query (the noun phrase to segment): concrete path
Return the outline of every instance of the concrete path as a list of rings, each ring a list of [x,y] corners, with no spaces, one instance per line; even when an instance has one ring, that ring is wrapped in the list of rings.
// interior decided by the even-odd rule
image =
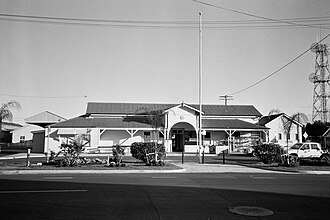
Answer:
[[[27,158],[27,153],[19,153],[15,154],[2,156],[0,156],[0,161],[3,160],[18,159]],[[45,154],[37,153],[31,153],[30,156],[30,158],[40,158],[45,157]]]
[[[66,174],[64,173],[71,174],[78,173],[83,174],[87,174],[91,173],[96,174],[116,174],[139,173],[269,173],[304,174],[321,174],[330,175],[330,171],[302,171],[294,173],[290,172],[275,171],[271,170],[261,169],[243,166],[239,165],[217,164],[201,164],[189,162],[185,162],[183,165],[181,162],[168,160],[169,162],[181,168],[180,169],[170,170],[108,170],[104,169],[100,170],[45,170],[0,170],[0,174]],[[28,156],[24,153],[17,154],[0,157],[0,161],[3,160],[25,158]],[[45,157],[45,154],[31,153],[30,157]]]

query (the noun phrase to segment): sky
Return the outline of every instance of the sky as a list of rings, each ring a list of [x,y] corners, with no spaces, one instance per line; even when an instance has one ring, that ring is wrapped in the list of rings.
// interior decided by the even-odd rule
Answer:
[[[232,105],[254,105],[262,114],[267,115],[271,109],[279,109],[289,115],[298,112],[312,114],[313,96],[313,84],[308,79],[309,75],[315,71],[315,54],[309,51],[286,67],[262,82],[246,90],[243,90],[273,73],[309,49],[310,45],[330,33],[330,1],[326,0],[234,0],[179,0],[70,0],[0,0],[0,104],[14,99],[21,104],[22,109],[18,111],[14,110],[14,122],[24,124],[24,119],[47,110],[68,119],[84,114],[87,102],[185,103],[198,104],[199,62],[199,54],[202,55],[202,104],[225,104],[218,96],[231,95],[233,99],[227,102]],[[200,53],[198,24],[200,17],[201,11],[202,49]],[[330,43],[330,36],[322,42]]]

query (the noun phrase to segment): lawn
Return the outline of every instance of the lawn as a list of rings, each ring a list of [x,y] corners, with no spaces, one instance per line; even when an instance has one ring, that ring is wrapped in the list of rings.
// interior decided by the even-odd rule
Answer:
[[[46,158],[31,158],[29,167],[26,166],[27,162],[27,159],[20,159],[0,160],[0,170],[59,170],[63,169],[70,170],[100,170],[98,169],[107,170],[172,170],[181,169],[181,168],[171,163],[166,162],[164,166],[146,166],[145,163],[139,161],[132,157],[129,156],[125,158],[122,163],[126,165],[122,167],[112,167],[108,166],[105,162],[101,164],[84,164],[76,166],[61,167],[53,165],[49,165],[45,164]],[[106,161],[107,157],[96,157],[101,160]],[[44,164],[40,165],[37,164]]]

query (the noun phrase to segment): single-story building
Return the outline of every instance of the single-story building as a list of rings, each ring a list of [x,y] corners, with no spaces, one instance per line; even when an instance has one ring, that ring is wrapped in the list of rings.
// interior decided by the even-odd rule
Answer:
[[[280,114],[275,114],[261,117],[258,123],[258,124],[262,126],[267,126],[269,129],[270,127],[268,136],[263,137],[261,138],[267,142],[271,142],[279,144],[281,146],[291,146],[296,143],[301,143],[303,140],[303,129],[304,125],[296,120],[292,120],[291,117],[284,113],[278,113]],[[286,132],[285,125],[290,119],[291,121],[291,127],[289,132]]]
[[[27,118],[23,121],[27,124],[22,127],[16,129],[12,131],[12,144],[19,146],[32,146],[32,153],[44,153],[45,139],[45,128],[50,125],[56,123],[67,120],[66,119],[58,115],[48,111],[42,112]]]
[[[0,129],[0,143],[7,144],[7,145],[11,143],[12,141],[12,131],[13,131],[22,127],[22,125],[16,123],[8,122],[3,121],[1,124]]]
[[[54,151],[59,151],[59,146],[71,139],[77,134],[81,133],[89,135],[89,141],[85,148],[86,151],[98,149],[100,151],[110,149],[114,145],[130,146],[134,142],[143,142],[156,141],[164,143],[167,152],[198,152],[199,118],[201,114],[202,141],[203,149],[206,153],[210,152],[217,153],[217,149],[225,146],[229,148],[229,152],[239,151],[240,148],[247,145],[251,145],[259,141],[261,136],[267,136],[268,132],[268,127],[256,124],[262,115],[253,105],[202,105],[202,112],[199,111],[199,105],[182,103],[176,104],[154,104],[132,103],[110,103],[90,102],[87,106],[86,114],[48,126],[46,130],[45,152]]]

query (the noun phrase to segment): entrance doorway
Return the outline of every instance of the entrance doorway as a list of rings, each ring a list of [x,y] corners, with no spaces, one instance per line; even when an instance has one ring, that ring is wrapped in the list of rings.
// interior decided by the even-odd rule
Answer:
[[[184,129],[173,129],[172,132],[172,151],[175,152],[182,152],[184,149],[185,138],[184,133]]]

